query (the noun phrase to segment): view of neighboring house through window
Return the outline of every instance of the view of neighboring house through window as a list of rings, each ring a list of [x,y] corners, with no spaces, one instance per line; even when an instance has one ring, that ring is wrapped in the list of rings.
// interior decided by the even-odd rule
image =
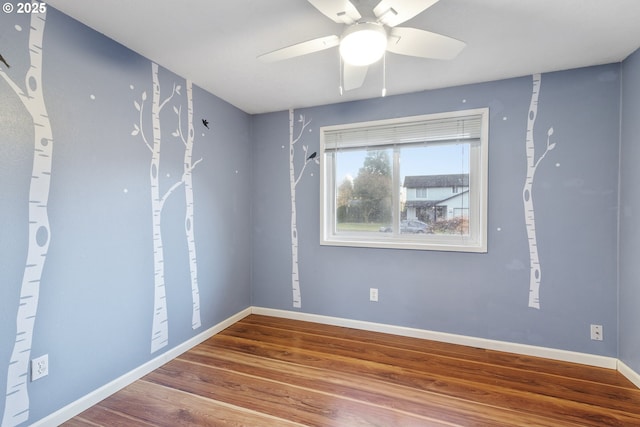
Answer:
[[[403,186],[406,193],[405,209],[406,219],[423,221],[432,225],[431,233],[445,233],[454,231],[467,235],[469,231],[468,223],[469,217],[469,174],[467,170],[466,173],[438,175],[405,176]],[[463,147],[464,152],[469,147]]]
[[[488,109],[478,109],[396,119],[325,127],[321,128],[321,157],[324,161],[321,171],[321,244],[330,245],[482,252],[486,252],[486,210],[488,127]]]

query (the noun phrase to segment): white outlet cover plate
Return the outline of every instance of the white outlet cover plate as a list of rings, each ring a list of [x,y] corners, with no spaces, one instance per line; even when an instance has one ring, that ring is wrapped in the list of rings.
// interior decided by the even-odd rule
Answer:
[[[31,381],[34,381],[48,375],[48,355],[44,355],[37,358],[31,360]]]

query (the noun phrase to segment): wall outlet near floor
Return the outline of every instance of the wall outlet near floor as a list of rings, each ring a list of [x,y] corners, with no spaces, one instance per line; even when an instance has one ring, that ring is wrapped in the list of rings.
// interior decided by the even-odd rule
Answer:
[[[370,288],[370,301],[377,302],[378,300],[378,289],[376,288]]]
[[[48,355],[46,354],[42,356],[31,360],[31,381],[34,381],[48,375]]]
[[[591,340],[602,341],[603,339],[603,326],[601,325],[591,324],[590,328],[591,332]]]

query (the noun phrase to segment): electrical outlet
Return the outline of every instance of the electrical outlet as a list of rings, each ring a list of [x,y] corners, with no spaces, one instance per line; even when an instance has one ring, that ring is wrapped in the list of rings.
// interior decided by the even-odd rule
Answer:
[[[31,360],[31,381],[34,381],[48,375],[48,355],[46,354],[42,356]]]
[[[603,341],[603,329],[602,325],[591,324],[591,340]]]
[[[378,300],[378,289],[376,288],[370,288],[370,301],[377,302]]]

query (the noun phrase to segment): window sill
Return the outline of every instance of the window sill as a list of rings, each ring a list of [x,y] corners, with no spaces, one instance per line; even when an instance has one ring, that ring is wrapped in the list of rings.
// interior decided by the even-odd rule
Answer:
[[[454,236],[411,236],[403,236],[400,238],[396,235],[389,235],[373,233],[367,235],[357,234],[342,233],[338,235],[333,235],[329,237],[321,238],[320,244],[324,246],[332,246],[355,247],[431,251],[461,252],[478,253],[487,253],[487,246],[482,242],[476,241],[468,237]]]

